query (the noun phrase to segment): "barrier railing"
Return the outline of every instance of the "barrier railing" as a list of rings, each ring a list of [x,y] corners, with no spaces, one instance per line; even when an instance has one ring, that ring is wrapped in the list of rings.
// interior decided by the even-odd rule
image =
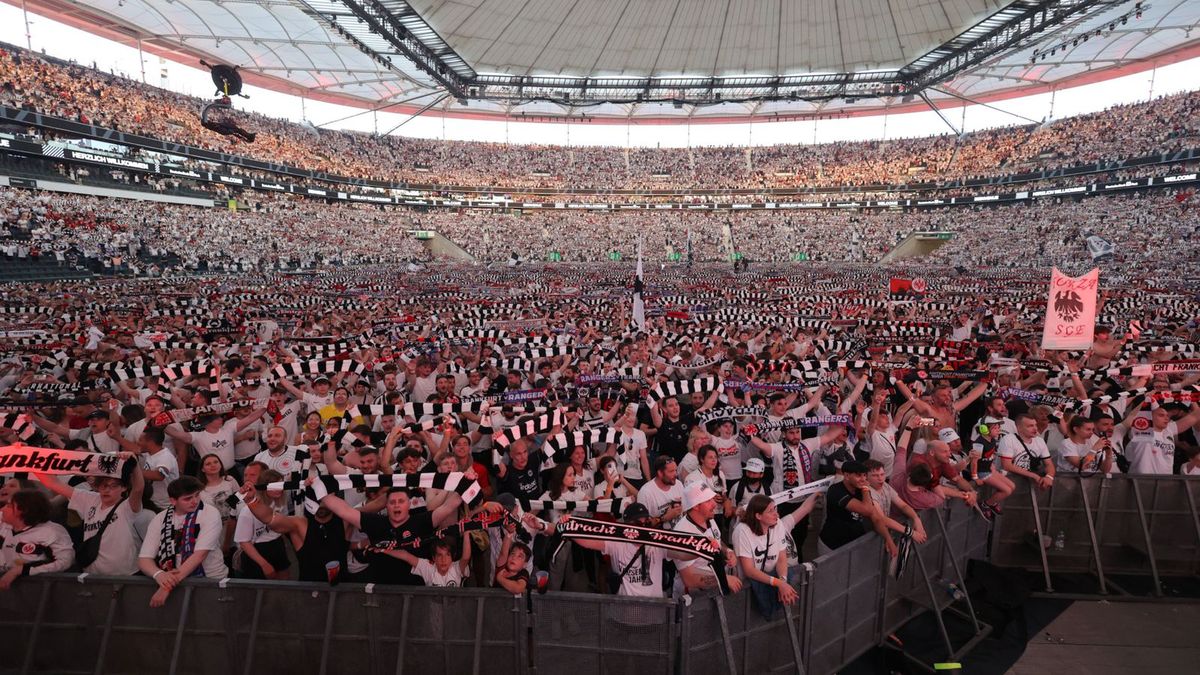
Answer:
[[[1109,576],[1122,574],[1152,577],[1154,595],[1162,595],[1162,576],[1200,576],[1200,479],[1179,476],[1113,475],[1078,476],[1060,474],[1048,491],[1034,490],[1027,481],[1017,481],[1017,490],[1005,503],[1005,513],[997,521],[991,553],[993,564],[1042,571],[1047,592],[1053,590],[1055,572],[1092,574],[1100,593],[1124,592]]]
[[[351,672],[373,675],[415,672],[564,675],[641,672],[664,674],[833,672],[882,641],[889,632],[920,612],[945,609],[952,600],[940,585],[945,578],[961,585],[967,559],[982,553],[988,524],[963,506],[957,505],[923,513],[930,540],[916,549],[906,570],[896,580],[888,575],[889,556],[874,534],[802,566],[798,603],[765,620],[749,593],[675,601],[570,593],[511,595],[495,589],[444,589],[279,582],[189,580],[176,590],[162,609],[147,607],[156,585],[148,578],[44,575],[20,579],[0,595],[0,629],[6,648],[0,650],[0,673],[162,673]]]

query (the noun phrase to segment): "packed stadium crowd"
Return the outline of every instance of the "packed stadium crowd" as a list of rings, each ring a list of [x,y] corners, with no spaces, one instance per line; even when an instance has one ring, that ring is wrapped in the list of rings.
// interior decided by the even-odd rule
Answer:
[[[599,262],[636,257],[639,239],[647,261],[688,260],[727,261],[738,255],[759,262],[813,261],[838,262],[876,262],[912,232],[953,232],[953,237],[931,260],[964,267],[1045,267],[1068,259],[1081,248],[1085,230],[1115,243],[1120,264],[1152,269],[1181,265],[1182,258],[1160,255],[1166,246],[1194,246],[1200,229],[1200,209],[1191,208],[1191,191],[1164,191],[1079,198],[1045,198],[1015,205],[914,209],[720,212],[672,211],[597,213],[575,210],[507,214],[481,209],[413,211],[405,208],[338,204],[245,191],[236,210],[11,189],[0,190],[0,251],[9,256],[40,255],[100,260],[124,258],[127,267],[146,273],[151,259],[160,273],[171,269],[224,271],[311,267],[327,264],[402,263],[431,257],[409,232],[426,229],[443,235],[480,262],[541,261],[558,254],[563,262]],[[1015,222],[1023,224],[1022,237],[1007,236]]]
[[[717,147],[639,149],[519,145],[416,139],[327,130],[251,114],[247,123],[260,131],[257,142],[229,147],[227,139],[203,129],[196,114],[203,101],[81,66],[52,60],[11,47],[0,53],[0,103],[208,149],[230,150],[254,158],[356,178],[440,185],[469,185],[508,188],[556,187],[640,189],[801,187],[936,182],[956,178],[1011,174],[1034,169],[1120,159],[1191,147],[1200,131],[1200,93],[1181,94],[1044,124],[922,138],[749,148]]]
[[[920,209],[649,211],[426,209],[338,203],[220,187],[207,194],[232,201],[221,208],[0,188],[0,257],[101,261],[138,277],[0,286],[0,593],[31,575],[68,571],[152,578],[158,608],[190,577],[577,591],[650,597],[750,592],[766,617],[796,601],[799,564],[869,536],[894,556],[927,540],[920,512],[957,501],[990,524],[1019,484],[1044,493],[1067,474],[1200,475],[1200,365],[1200,315],[1191,258],[1200,230],[1190,188],[1033,199],[1014,204]],[[435,185],[495,186],[512,194],[540,187],[633,190],[840,187],[839,198],[917,196],[906,184],[1011,174],[1191,148],[1200,138],[1200,93],[1183,94],[1044,124],[926,138],[750,148],[631,149],[448,142],[332,131],[249,114],[256,141],[238,144],[201,128],[195,99],[17,49],[0,50],[0,104],[340,176]],[[1086,352],[1042,349],[1049,267],[1080,274],[1098,263],[1104,268],[1093,344]],[[1024,183],[1021,190],[1146,177],[1195,167],[1178,162]],[[877,263],[914,232],[948,233],[947,243],[916,262]],[[81,183],[99,174],[162,191],[198,185],[62,164],[54,169]],[[484,266],[435,261],[412,231],[437,231]],[[695,201],[766,200],[762,194],[686,196]],[[970,196],[991,187],[947,189],[938,196]],[[647,275],[635,281],[631,261],[643,256]],[[581,194],[579,201],[645,199]]]
[[[0,373],[2,466],[9,475],[0,493],[0,590],[21,583],[21,576],[78,569],[104,575],[146,575],[159,585],[151,604],[158,606],[188,577],[368,581],[372,583],[587,591],[652,597],[750,592],[765,615],[797,599],[793,578],[798,563],[865,537],[880,537],[889,552],[925,541],[920,511],[957,499],[986,521],[997,517],[1018,480],[1048,491],[1065,473],[1200,474],[1194,368],[1152,368],[1196,351],[1200,304],[1185,295],[1187,277],[1114,263],[1124,281],[1103,285],[1093,347],[1084,353],[1040,349],[1046,274],[911,266],[925,277],[925,295],[888,295],[898,269],[820,264],[732,273],[727,266],[674,267],[631,286],[644,301],[644,320],[632,308],[629,266],[491,269],[447,265],[409,274],[387,268],[5,287],[0,318],[7,341]],[[616,521],[637,527],[614,539],[595,536],[595,523]],[[646,544],[661,529],[681,534],[673,548]]]
[[[336,264],[348,265],[425,259],[428,253],[408,234],[409,219],[402,214],[365,206],[327,204],[319,201],[248,192],[235,210],[61,193],[0,189],[0,245],[8,255],[18,255],[19,249],[64,258],[68,253],[82,259],[105,260],[124,258],[135,267],[140,257],[169,259],[171,268],[220,271],[269,269]]]

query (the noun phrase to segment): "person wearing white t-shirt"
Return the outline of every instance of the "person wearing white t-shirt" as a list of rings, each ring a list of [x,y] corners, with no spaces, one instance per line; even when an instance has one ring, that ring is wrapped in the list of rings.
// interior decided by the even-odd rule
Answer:
[[[636,500],[638,489],[632,484],[628,478],[621,474],[618,468],[619,464],[617,458],[610,455],[604,455],[597,460],[597,469],[595,473],[595,486],[592,493],[594,499],[625,499]]]
[[[604,541],[578,538],[573,540],[576,545],[608,555],[612,571],[619,586],[615,590],[618,595],[630,597],[647,597],[662,598],[665,594],[663,586],[663,562],[666,557],[666,549],[639,543]],[[626,523],[637,526],[650,526],[650,514],[645,505],[635,503],[626,508],[623,516]]]
[[[150,523],[139,554],[138,565],[143,574],[153,579],[160,586],[150,600],[150,607],[162,607],[173,589],[188,577],[197,576],[218,580],[228,577],[221,549],[222,527],[220,516],[215,508],[205,506],[201,497],[202,484],[188,475],[173,481],[167,488],[172,507],[156,516]]]
[[[1186,461],[1180,468],[1181,475],[1195,477],[1200,477],[1200,448],[1193,447],[1189,449]]]
[[[193,445],[197,454],[202,457],[208,454],[216,454],[221,460],[224,468],[228,471],[234,466],[236,436],[260,418],[267,409],[263,407],[244,417],[223,421],[220,416],[211,415],[201,419],[202,431],[186,432],[179,423],[169,425],[164,429],[167,434],[179,441]]]
[[[80,429],[70,429],[66,424],[58,424],[36,414],[31,414],[30,419],[43,430],[50,433],[56,434],[65,441],[74,439],[84,441],[88,451],[109,454],[116,453],[120,448],[119,435],[113,419],[116,415],[102,410],[94,410],[86,416],[88,427]]]
[[[84,573],[112,576],[130,576],[138,571],[137,552],[142,542],[135,525],[136,515],[141,509],[142,493],[145,485],[139,470],[130,471],[129,494],[125,496],[125,483],[118,477],[100,477],[95,480],[95,491],[72,488],[44,474],[35,474],[45,487],[68,500],[67,508],[77,513],[84,524],[83,542],[87,542],[97,536],[101,537],[98,553],[95,559],[84,567]],[[133,459],[133,453],[123,452],[118,455],[122,461]]]
[[[798,594],[790,583],[788,557],[785,539],[796,524],[811,514],[817,494],[813,494],[788,515],[781,517],[776,505],[768,495],[757,495],[751,498],[733,534],[733,546],[743,577],[752,583],[757,597],[761,597],[767,587],[776,589],[776,599],[781,604],[794,604],[798,599]]]
[[[725,575],[729,592],[737,592],[742,589],[740,579],[727,574],[726,568],[736,565],[736,559],[732,551],[721,545],[721,533],[714,518],[720,507],[716,493],[701,481],[685,487],[683,501],[685,512],[673,529],[684,534],[705,536],[721,547],[725,556],[723,560],[719,558],[711,563],[699,558],[676,560],[676,567],[679,573],[675,578],[674,595],[680,597],[686,593],[693,595],[701,591],[711,591],[720,589],[718,572]]]
[[[331,391],[332,383],[330,379],[324,376],[319,376],[312,381],[312,392],[303,391],[297,387],[285,378],[279,380],[280,386],[306,406],[308,412],[317,411],[333,402],[333,395]]]
[[[307,453],[307,446],[294,445],[289,447],[286,443],[287,437],[286,430],[279,426],[269,428],[266,434],[266,449],[259,452],[254,456],[253,461],[262,462],[270,470],[276,471],[286,478],[291,474],[302,470],[302,464],[298,457],[299,452]]]
[[[1061,472],[1074,473],[1093,473],[1101,471],[1107,474],[1111,472],[1115,453],[1105,451],[1107,448],[1101,444],[1102,439],[1094,434],[1095,422],[1081,415],[1075,415],[1066,426],[1066,436],[1060,445],[1055,460],[1057,470]]]
[[[280,579],[287,580],[288,576],[289,562],[282,535],[254,516],[253,511],[244,507],[237,515],[233,539],[241,553],[241,562],[238,571],[240,577],[252,579]],[[283,493],[259,489],[257,497],[274,512],[278,514],[283,512],[285,501]],[[282,478],[277,472],[264,471],[260,480],[264,482],[273,482]]]
[[[742,472],[742,450],[741,445],[735,436],[735,424],[732,418],[723,418],[718,423],[716,432],[709,442],[717,451],[720,463],[720,470],[728,480],[733,481],[740,479]]]
[[[655,479],[640,487],[637,500],[649,510],[652,526],[667,529],[672,529],[683,513],[682,504],[684,491],[682,483],[677,480],[677,466],[674,460],[666,455],[660,455],[655,462],[654,469]]]
[[[144,417],[124,427],[122,434],[125,440],[135,444],[139,442],[142,432],[149,428],[160,426],[154,422],[165,410],[166,406],[163,399],[155,396],[148,399],[144,404]],[[164,444],[168,451],[174,452],[174,439],[166,438]],[[126,447],[123,443],[122,447]]]
[[[302,400],[287,401],[287,390],[282,387],[275,387],[268,396],[267,412],[264,418],[264,426],[260,429],[263,442],[272,425],[283,427],[289,440],[296,437],[297,432],[305,405]]]
[[[1200,408],[1194,404],[1190,413],[1176,421],[1171,421],[1169,410],[1161,406],[1153,410],[1149,420],[1135,412],[1131,414],[1132,420],[1127,426],[1128,441],[1125,446],[1125,455],[1130,462],[1129,474],[1168,475],[1174,473],[1174,459],[1177,435],[1192,428],[1200,419]]]
[[[997,456],[1001,463],[1001,470],[1006,475],[1014,474],[1027,478],[1044,491],[1053,485],[1055,469],[1050,453],[1043,439],[1038,433],[1036,420],[1033,416],[1026,414],[1018,417],[1015,421],[1017,432],[1000,438],[997,449]],[[1045,474],[1041,475],[1035,471],[1039,465],[1044,468]]]
[[[450,544],[442,539],[433,544],[433,559],[420,558],[403,549],[394,550],[394,555],[410,565],[414,574],[422,579],[427,587],[451,588],[464,586],[463,582],[470,574],[470,555],[471,543],[465,538],[462,543],[463,554],[456,562],[453,558]]]
[[[150,499],[156,509],[164,510],[171,504],[167,492],[167,486],[181,475],[175,454],[164,447],[165,435],[161,429],[150,428],[142,432],[136,445],[131,447],[128,441],[122,445],[128,449],[136,449],[143,478],[150,490]]]
[[[616,427],[621,434],[623,439],[618,451],[623,463],[622,474],[636,484],[650,477],[650,468],[647,454],[648,442],[646,435],[641,429],[637,428],[637,405],[630,405],[617,421]]]

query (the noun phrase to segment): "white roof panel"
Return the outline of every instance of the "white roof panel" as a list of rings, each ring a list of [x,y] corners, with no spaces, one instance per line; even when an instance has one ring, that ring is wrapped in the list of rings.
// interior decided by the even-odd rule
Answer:
[[[1012,2],[1009,0],[552,0],[409,0],[408,4],[476,73],[594,77],[790,75],[895,69],[929,52]],[[298,89],[358,105],[379,103],[435,91],[437,83],[351,15],[341,0],[28,0],[31,10],[86,19],[107,30],[140,37],[148,45],[215,62],[233,63],[268,80],[256,82],[294,93]],[[994,57],[943,84],[971,97],[986,97],[1024,87],[1058,83],[1091,70],[1117,67],[1200,44],[1200,1],[1164,0],[1145,4],[1143,15],[1122,25],[1118,19],[1134,6],[1126,2],[1083,22],[1069,23],[1020,49]],[[597,105],[575,110],[591,116],[651,116],[682,120],[728,116],[829,113],[891,105],[893,100],[786,101],[673,108],[671,104]],[[472,101],[467,109],[447,99],[444,110],[477,114],[564,114],[571,109],[545,101],[509,106],[502,102]],[[384,63],[362,50],[356,40],[385,59]],[[402,0],[383,0],[393,7]]]

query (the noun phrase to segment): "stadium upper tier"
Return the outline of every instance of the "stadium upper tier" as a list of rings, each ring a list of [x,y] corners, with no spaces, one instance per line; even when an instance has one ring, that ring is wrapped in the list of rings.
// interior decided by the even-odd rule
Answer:
[[[259,137],[253,144],[235,142],[202,128],[197,115],[204,101],[90,69],[47,59],[25,50],[0,51],[0,103],[165,140],[352,178],[427,185],[491,187],[503,189],[537,188],[678,190],[683,189],[751,189],[927,183],[970,177],[993,176],[1178,150],[1200,145],[1200,93],[1186,93],[1045,124],[987,130],[958,137],[948,135],[909,139],[759,147],[634,148],[515,145],[417,139],[325,130],[256,115],[248,116]]]

